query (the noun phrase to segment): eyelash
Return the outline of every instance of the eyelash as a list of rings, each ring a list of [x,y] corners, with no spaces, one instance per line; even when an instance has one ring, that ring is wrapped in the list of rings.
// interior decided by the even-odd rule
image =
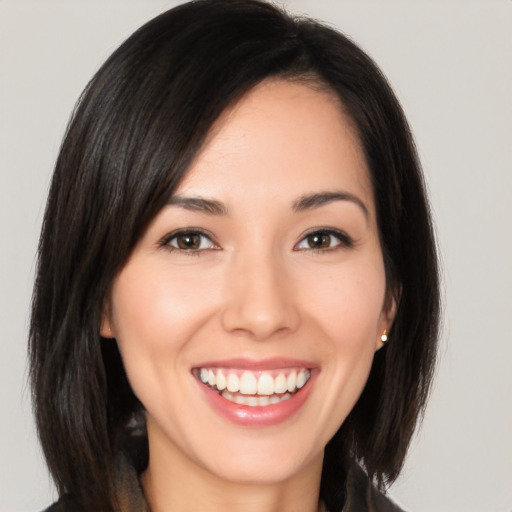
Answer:
[[[179,252],[188,255],[198,255],[205,250],[217,250],[219,249],[218,245],[214,242],[211,234],[201,229],[195,228],[187,228],[185,229],[180,229],[172,232],[167,235],[159,242],[159,246],[163,247],[172,252]],[[209,240],[211,247],[185,248],[171,245],[173,240],[177,240],[181,236],[188,236],[190,237],[197,236],[201,237],[200,244],[201,246],[205,238]]]
[[[188,255],[197,255],[206,250],[219,250],[220,248],[214,241],[211,234],[201,229],[195,228],[178,229],[172,232],[167,235],[159,242],[159,246],[163,247],[172,252],[176,251]],[[355,242],[343,231],[330,228],[316,228],[303,235],[299,242],[294,247],[295,251],[307,250],[317,253],[334,251],[341,248],[352,248]],[[177,240],[181,236],[187,236],[189,237],[200,236],[199,247],[195,248],[189,248],[172,245],[173,241]],[[332,243],[333,238],[339,242],[329,247],[300,247],[301,244],[312,241],[312,237],[329,237],[329,243]],[[205,238],[209,241],[209,247],[201,247]]]
[[[307,250],[319,253],[320,252],[327,252],[342,248],[349,248],[353,247],[354,243],[353,239],[350,237],[343,231],[331,228],[315,228],[315,229],[303,235],[301,239],[294,248],[296,250]],[[331,243],[333,238],[337,239],[338,243],[333,246],[322,248],[309,247],[307,248],[300,248],[299,245],[305,242],[310,238],[315,236],[326,237],[330,237]]]

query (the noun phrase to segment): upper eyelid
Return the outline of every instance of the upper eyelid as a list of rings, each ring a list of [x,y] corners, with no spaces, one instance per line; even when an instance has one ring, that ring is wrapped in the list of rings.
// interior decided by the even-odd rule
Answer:
[[[352,240],[352,237],[344,230],[336,228],[324,226],[319,226],[321,227],[316,227],[309,229],[302,233],[299,237],[299,241],[303,240],[307,236],[317,233],[324,233],[342,237],[348,239]]]
[[[316,233],[321,233],[331,235],[336,237],[340,241],[340,245],[347,247],[353,247],[355,243],[355,240],[343,230],[335,228],[329,227],[316,227],[318,228],[313,228],[305,232],[300,236],[298,240],[294,246],[294,250],[300,244],[304,241],[307,237]],[[317,250],[322,251],[326,249],[316,249],[310,248],[314,251]]]
[[[165,235],[159,240],[158,245],[168,245],[171,240],[176,237],[182,234],[187,234],[189,233],[194,234],[198,234],[207,237],[213,244],[218,245],[215,238],[212,233],[202,228],[194,227],[188,227],[186,228],[179,228],[170,232]]]

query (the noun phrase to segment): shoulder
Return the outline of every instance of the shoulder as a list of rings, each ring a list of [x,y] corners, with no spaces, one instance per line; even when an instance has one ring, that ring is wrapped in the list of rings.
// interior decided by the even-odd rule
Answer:
[[[374,486],[366,474],[358,465],[354,464],[348,471],[346,484],[347,488],[347,498],[343,512],[404,512],[404,510],[394,503]]]
[[[149,508],[146,501],[136,470],[124,454],[119,454],[115,475],[116,493],[116,500],[120,508],[125,512],[149,512]],[[42,512],[100,512],[111,509],[110,504],[85,504],[74,495],[66,494],[61,497],[58,501]]]

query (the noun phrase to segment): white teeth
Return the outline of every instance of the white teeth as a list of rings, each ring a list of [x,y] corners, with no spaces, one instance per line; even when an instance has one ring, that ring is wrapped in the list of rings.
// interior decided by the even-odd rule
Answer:
[[[225,389],[227,385],[227,382],[225,377],[222,371],[219,370],[217,373],[216,380],[216,385],[218,390],[221,391]]]
[[[257,406],[259,405],[257,396],[245,396],[244,399],[245,405],[251,406],[252,407]]]
[[[266,406],[270,404],[270,400],[269,396],[264,395],[262,396],[258,396],[257,398],[258,402],[258,406]]]
[[[276,394],[282,395],[295,392],[303,387],[309,379],[311,374],[309,370],[303,368],[298,371],[294,369],[280,371],[274,378],[269,371],[261,372],[262,371],[253,372],[246,370],[240,375],[240,370],[200,368],[198,375],[199,379],[205,384],[222,392],[226,390],[232,393],[238,393],[242,395],[258,395],[261,397],[271,397]],[[263,403],[267,404],[275,402],[263,400]]]
[[[295,371],[292,371],[289,375],[287,379],[287,389],[290,393],[291,392],[295,389],[296,385],[296,377],[297,375]]]
[[[274,395],[270,397],[268,396],[251,396],[243,395],[240,393],[232,393],[227,390],[225,390],[221,393],[223,398],[235,403],[252,407],[264,407],[264,406],[276,404],[282,401],[289,399],[292,396],[288,393],[281,396]]]
[[[305,370],[301,370],[298,374],[297,376],[297,380],[296,385],[298,389],[302,388],[305,384],[307,381],[307,377],[306,372]]]
[[[227,377],[227,387],[228,391],[233,392],[238,392],[239,390],[239,380],[237,375],[233,373],[229,373]]]
[[[258,381],[257,388],[257,395],[270,395],[274,394],[274,380],[270,374],[264,373],[260,377]]]
[[[283,393],[287,391],[288,387],[287,383],[287,379],[283,373],[281,373],[275,378],[274,383],[274,392],[277,393]]]
[[[242,375],[240,381],[240,393],[242,394],[251,395],[256,394],[257,390],[257,381],[255,377],[251,372],[245,371]]]

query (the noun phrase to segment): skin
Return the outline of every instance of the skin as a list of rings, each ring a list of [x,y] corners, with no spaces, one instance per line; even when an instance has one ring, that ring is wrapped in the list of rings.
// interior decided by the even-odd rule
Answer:
[[[152,510],[306,511],[318,511],[318,496],[324,447],[354,406],[366,382],[382,332],[392,326],[393,308],[386,299],[386,284],[372,189],[363,153],[349,119],[334,96],[314,85],[267,79],[222,115],[175,194],[182,198],[204,198],[222,203],[224,213],[199,211],[170,203],[155,217],[113,284],[110,302],[102,324],[102,335],[117,338],[131,387],[146,408],[150,453],[149,465],[141,480]],[[306,401],[296,414],[276,426],[256,427],[236,425],[220,415],[207,401],[190,369],[206,361],[216,361],[235,357],[259,360],[274,357],[292,357],[313,362],[319,370]],[[347,199],[336,199],[298,211],[294,205],[308,194],[341,191],[352,195]],[[208,236],[198,236],[199,249],[179,250],[179,240],[168,235],[181,228],[201,228]],[[306,235],[320,227],[343,231],[341,239],[327,235],[318,249]]]

